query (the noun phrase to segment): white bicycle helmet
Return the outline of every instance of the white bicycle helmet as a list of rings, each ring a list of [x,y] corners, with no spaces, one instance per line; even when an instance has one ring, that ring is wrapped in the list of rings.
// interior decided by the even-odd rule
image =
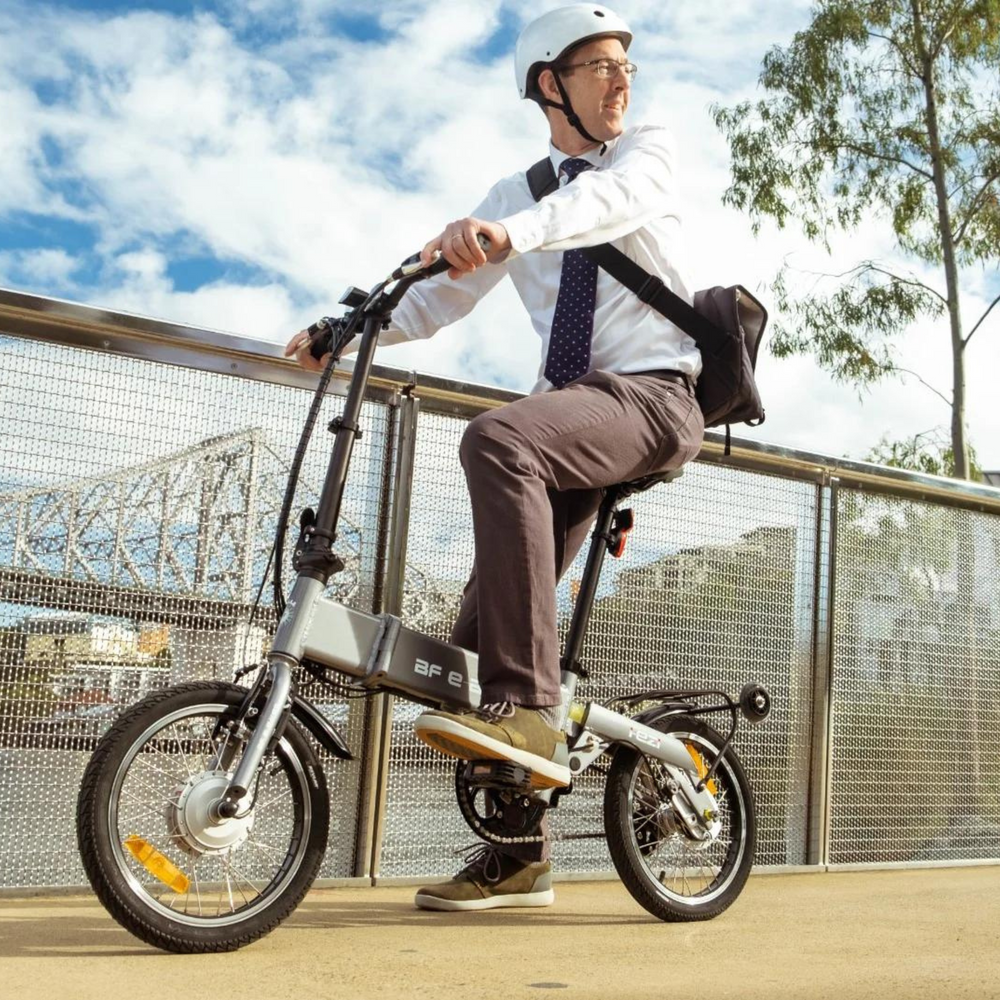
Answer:
[[[627,52],[632,39],[631,30],[624,20],[608,8],[595,4],[578,3],[549,11],[529,23],[522,31],[517,41],[515,55],[515,70],[520,97],[544,101],[536,86],[539,72],[559,59],[569,50],[592,39],[609,36],[618,37]]]

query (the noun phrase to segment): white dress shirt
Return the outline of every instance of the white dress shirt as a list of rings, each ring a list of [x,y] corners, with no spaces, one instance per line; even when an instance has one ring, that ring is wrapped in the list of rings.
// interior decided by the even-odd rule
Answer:
[[[670,289],[690,303],[691,294],[680,270],[681,245],[679,196],[674,183],[672,138],[665,128],[636,125],[611,142],[602,156],[600,148],[579,155],[595,166],[561,187],[537,203],[533,200],[524,171],[498,181],[470,216],[503,224],[509,235],[513,250],[502,263],[485,265],[452,281],[445,273],[412,286],[394,311],[391,326],[379,336],[381,346],[427,337],[469,313],[478,300],[509,274],[542,342],[538,380],[532,393],[553,388],[543,374],[560,281],[563,251],[610,242],[649,272],[658,275]],[[590,367],[623,374],[658,369],[675,369],[696,377],[701,369],[701,356],[693,340],[600,267],[598,272]],[[550,156],[557,174],[567,156],[550,144]]]

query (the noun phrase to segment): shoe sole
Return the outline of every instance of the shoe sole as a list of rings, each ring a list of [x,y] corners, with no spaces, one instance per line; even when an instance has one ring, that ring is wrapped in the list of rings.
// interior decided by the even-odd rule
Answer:
[[[453,757],[466,760],[497,759],[514,762],[530,770],[529,783],[532,788],[566,787],[570,784],[571,776],[569,768],[501,742],[444,717],[431,716],[425,720],[421,716],[414,724],[415,735],[434,749]]]
[[[541,907],[551,905],[554,901],[554,889],[538,892],[501,895],[479,899],[463,900],[448,899],[422,893],[416,893],[415,903],[418,908],[444,911],[483,910],[502,907]]]

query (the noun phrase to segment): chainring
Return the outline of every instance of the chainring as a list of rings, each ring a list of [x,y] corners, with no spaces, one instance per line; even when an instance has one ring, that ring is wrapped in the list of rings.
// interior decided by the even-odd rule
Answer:
[[[488,841],[500,844],[536,842],[544,839],[539,832],[541,821],[548,807],[547,803],[520,789],[501,789],[471,784],[466,777],[466,762],[460,760],[456,768],[455,781],[456,796],[462,816],[476,835]]]

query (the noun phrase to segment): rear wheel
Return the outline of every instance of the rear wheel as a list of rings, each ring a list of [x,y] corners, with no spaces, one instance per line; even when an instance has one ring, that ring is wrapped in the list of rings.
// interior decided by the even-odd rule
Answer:
[[[752,867],[755,846],[756,822],[752,794],[741,763],[731,746],[724,754],[710,786],[719,808],[712,836],[703,841],[694,838],[676,812],[668,786],[669,775],[664,764],[627,746],[617,747],[605,788],[604,817],[608,846],[617,871],[633,898],[652,914],[665,921],[686,921],[710,919],[725,910],[740,894]],[[653,723],[653,727],[672,734],[685,744],[703,774],[725,742],[719,733],[704,723],[688,717],[673,717]]]
[[[143,941],[172,952],[231,951],[266,934],[293,911],[313,881],[326,849],[330,804],[325,779],[314,751],[294,721],[290,721],[275,751],[265,757],[254,784],[233,819],[212,820],[209,808],[223,793],[248,737],[233,725],[246,691],[228,683],[196,682],[153,694],[128,710],[102,739],[85,771],[77,806],[77,836],[82,859],[93,889],[115,919]]]

